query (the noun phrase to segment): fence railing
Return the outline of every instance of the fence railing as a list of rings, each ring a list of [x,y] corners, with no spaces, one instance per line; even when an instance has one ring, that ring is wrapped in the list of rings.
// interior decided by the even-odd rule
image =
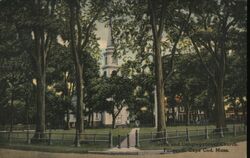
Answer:
[[[14,125],[12,126],[12,130],[23,130],[23,131],[28,129],[33,130],[35,130],[35,126],[36,128],[35,124],[29,125],[25,125],[22,124],[18,125]],[[6,126],[0,125],[0,131],[5,131],[3,130],[8,131],[11,129],[11,125],[4,125]]]
[[[0,131],[0,143],[7,143],[11,144],[18,143],[25,143],[30,144],[38,142],[43,143],[49,145],[55,144],[56,145],[70,145],[75,144],[75,140],[76,134],[74,133],[50,132],[52,131],[50,131],[42,133],[36,132],[33,130],[28,130],[24,131]],[[105,145],[105,143],[107,147],[111,147],[113,146],[112,137],[113,137],[111,132],[106,132],[102,133],[84,133],[77,135],[81,138],[79,138],[80,143],[91,144],[98,144]]]
[[[247,132],[247,125],[235,125],[225,128],[212,128],[204,127],[204,129],[199,128],[199,129],[188,128],[188,127],[184,130],[166,130],[158,132],[154,131],[150,132],[141,132],[137,129],[135,135],[133,138],[135,143],[135,147],[138,147],[155,142],[164,144],[179,145],[180,143],[187,142],[198,141],[212,139],[217,139],[222,138],[228,136],[232,137],[241,135],[245,135]],[[17,144],[17,143],[24,144],[32,144],[38,142],[48,145],[60,145],[71,146],[76,143],[76,133],[56,132],[49,130],[44,133],[39,133],[32,130],[24,130],[20,131],[0,131],[0,143]],[[101,147],[106,147],[112,148],[114,143],[118,148],[121,147],[121,143],[124,139],[128,138],[127,147],[133,146],[129,143],[130,134],[124,135],[113,136],[112,132],[111,132],[95,133],[84,133],[78,134],[79,140],[78,144],[88,144],[101,145]]]
[[[138,134],[139,138],[137,144],[140,144],[142,147],[144,143],[161,142],[164,144],[178,144],[181,142],[189,142],[198,140],[209,139],[213,139],[222,138],[226,136],[235,136],[242,135],[247,133],[247,126],[245,125],[233,125],[232,127],[222,128],[210,128],[204,127],[204,129],[188,129],[188,127],[184,130],[172,130],[166,131],[168,130],[157,132],[140,132],[140,134]]]

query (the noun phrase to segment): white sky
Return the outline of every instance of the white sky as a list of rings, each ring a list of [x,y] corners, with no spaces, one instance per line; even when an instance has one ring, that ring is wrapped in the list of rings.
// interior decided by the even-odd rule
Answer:
[[[109,33],[107,26],[106,28],[104,23],[101,23],[97,22],[96,25],[97,25],[97,29],[96,34],[99,39],[100,37],[100,40],[98,40],[99,46],[100,44],[101,53],[101,57],[99,62],[100,62],[102,66],[103,62],[103,58],[102,55],[105,50],[107,46],[108,31]],[[68,42],[64,43],[64,40],[63,42],[60,36],[58,36],[57,39],[58,43],[60,43],[60,44],[68,46],[69,43]],[[124,61],[122,59],[118,59],[119,65],[123,63]],[[124,56],[126,58],[125,56],[129,56],[130,57],[135,56],[130,53]]]
[[[105,50],[107,46],[107,40],[109,31],[107,26],[106,28],[104,23],[99,23],[99,22],[95,25],[97,25],[97,29],[96,33],[98,38],[99,36],[100,40],[98,42],[100,46],[101,51],[102,49],[101,53],[101,57],[100,61],[101,60],[100,62],[102,66],[104,62],[103,56],[102,55]],[[124,63],[123,59],[124,60],[125,58],[128,59],[134,58],[134,55],[130,53],[127,54],[123,56],[124,57],[118,59],[119,66],[120,65]]]
[[[108,29],[108,27],[107,29],[103,23],[97,23],[97,31],[96,33],[98,38],[99,36],[100,40],[98,42],[100,45],[100,49],[102,49],[102,50],[106,48],[107,44]]]

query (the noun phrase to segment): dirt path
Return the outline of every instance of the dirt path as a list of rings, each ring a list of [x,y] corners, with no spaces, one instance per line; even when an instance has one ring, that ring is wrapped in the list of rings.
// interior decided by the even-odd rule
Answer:
[[[205,151],[197,152],[190,152],[174,154],[153,155],[148,154],[144,155],[108,155],[88,154],[74,154],[54,153],[41,152],[31,151],[24,151],[16,150],[4,149],[0,149],[0,158],[128,158],[126,157],[135,158],[153,158],[151,157],[158,158],[246,158],[246,151],[247,153],[246,146],[246,141],[238,143],[237,142],[237,146],[228,146],[216,147],[224,150],[228,150],[228,152],[216,152],[216,148],[212,148],[213,152],[203,152]]]

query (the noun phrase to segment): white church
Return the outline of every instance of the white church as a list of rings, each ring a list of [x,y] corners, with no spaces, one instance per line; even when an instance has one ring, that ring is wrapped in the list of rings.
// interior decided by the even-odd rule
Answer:
[[[113,71],[117,71],[117,70],[119,67],[118,59],[115,57],[113,57],[114,50],[114,46],[112,41],[111,30],[110,28],[109,30],[107,44],[107,46],[104,52],[103,53],[103,59],[104,61],[102,66],[101,67],[101,76],[103,76],[110,77]],[[112,115],[106,112],[101,112],[103,113],[94,113],[93,119],[94,125],[99,126],[97,125],[104,126],[111,126],[112,124]],[[128,110],[127,112],[127,107],[124,107],[119,114],[116,119],[116,126],[123,126],[128,124],[129,122],[128,120],[129,114]]]
[[[113,71],[117,71],[117,70],[119,67],[118,59],[115,57],[113,57],[114,50],[114,46],[112,41],[111,30],[110,28],[108,34],[107,46],[105,50],[102,55],[103,57],[102,61],[103,60],[101,68],[101,76],[103,76],[110,77]],[[103,126],[107,127],[108,126],[112,126],[112,115],[104,111],[105,112],[99,113],[94,113],[93,116],[90,121],[91,123],[93,120],[93,126],[98,127]],[[124,126],[128,124],[129,124],[129,112],[127,111],[127,107],[124,107],[119,114],[116,119],[116,126]],[[72,114],[70,117],[70,124],[74,124],[76,121],[76,119],[74,115]],[[73,104],[76,103],[76,97],[73,97],[72,100]],[[86,117],[85,120],[89,118],[87,117]]]

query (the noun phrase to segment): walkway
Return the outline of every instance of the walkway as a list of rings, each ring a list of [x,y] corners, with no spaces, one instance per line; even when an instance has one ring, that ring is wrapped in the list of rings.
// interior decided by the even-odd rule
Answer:
[[[216,148],[211,148],[213,152],[190,152],[171,154],[153,154],[155,153],[149,151],[147,152],[139,153],[139,155],[116,155],[96,154],[85,154],[63,153],[51,153],[47,152],[27,151],[16,150],[6,149],[0,149],[0,158],[70,158],[68,157],[77,158],[153,158],[151,157],[158,158],[201,158],[199,157],[206,158],[246,158],[247,156],[246,143],[247,145],[246,141],[238,143],[237,142],[237,146],[227,146],[217,147],[217,148],[226,149],[229,151],[227,152],[216,152]]]
[[[129,136],[130,147],[135,147],[135,142],[136,144],[135,140],[136,130],[140,131],[139,130],[139,128],[134,128],[130,131]],[[121,144],[121,148],[127,148],[127,138],[123,140]]]
[[[138,153],[140,150],[136,148],[135,147],[135,142],[136,144],[135,140],[136,130],[140,131],[139,130],[139,128],[133,128],[130,132],[129,134],[130,148],[127,148],[127,138],[125,139],[121,142],[121,148],[115,147],[106,151],[108,153],[119,153],[119,154],[131,152],[129,153]]]

